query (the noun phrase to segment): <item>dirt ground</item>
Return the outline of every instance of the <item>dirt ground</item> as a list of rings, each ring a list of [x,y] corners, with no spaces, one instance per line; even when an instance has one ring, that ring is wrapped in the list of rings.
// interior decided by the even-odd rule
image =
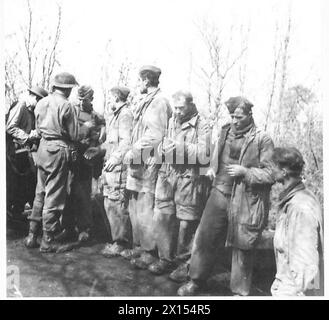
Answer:
[[[69,252],[57,254],[41,254],[38,249],[26,249],[23,244],[23,239],[27,232],[27,226],[7,225],[7,276],[13,266],[19,270],[19,285],[14,288],[8,288],[7,293],[8,297],[80,297],[149,296],[169,296],[174,297],[180,285],[170,280],[167,275],[159,276],[154,276],[147,271],[134,269],[127,260],[120,257],[109,259],[102,257],[99,253],[105,242],[101,240],[96,240],[88,246],[79,248]],[[271,268],[264,269],[264,265],[272,265],[272,255],[262,251],[258,265],[263,269],[259,271],[256,265],[252,295],[269,295],[269,289],[274,274]],[[208,282],[208,290],[201,295],[212,296],[227,296],[231,295],[229,288],[229,264],[218,264],[213,275]],[[229,257],[225,259],[229,261]]]

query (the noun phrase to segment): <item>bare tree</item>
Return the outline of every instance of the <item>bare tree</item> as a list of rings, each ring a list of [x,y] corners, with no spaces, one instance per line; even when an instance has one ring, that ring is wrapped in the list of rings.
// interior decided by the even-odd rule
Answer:
[[[245,85],[247,73],[247,50],[246,52],[242,58],[239,67],[239,74],[240,90],[240,94],[243,95],[244,95]],[[242,41],[242,47],[244,48],[248,48],[250,31],[250,22],[249,22],[246,33],[245,33],[243,25],[241,25],[240,30],[241,37]]]
[[[291,25],[291,7],[289,6],[288,20],[286,33],[284,37],[282,54],[281,67],[281,72],[280,87],[279,91],[278,108],[278,117],[277,122],[276,133],[279,137],[280,135],[281,123],[281,117],[284,94],[285,92],[287,80],[287,65],[289,57],[289,52],[288,54],[290,41]]]
[[[265,120],[264,130],[266,131],[267,129],[271,113],[273,104],[276,85],[278,73],[278,68],[281,55],[282,47],[281,42],[278,46],[278,38],[279,30],[278,23],[276,23],[275,31],[274,52],[274,56],[273,71],[272,75],[271,86],[269,95],[269,99],[267,104],[267,108]]]
[[[234,25],[231,26],[230,30],[228,43],[224,43],[224,41],[218,27],[214,23],[210,23],[204,19],[203,25],[197,27],[198,28],[207,51],[207,57],[206,64],[199,67],[200,72],[197,72],[198,77],[201,78],[206,90],[209,113],[212,120],[213,130],[213,138],[214,140],[218,130],[218,121],[224,111],[221,107],[222,94],[228,82],[228,77],[230,73],[247,50],[247,42],[242,42],[240,50],[234,54],[231,51],[234,34]]]
[[[40,20],[37,14],[37,10],[33,7],[30,0],[27,0],[27,22],[19,28],[20,32],[6,36],[6,41],[11,42],[5,53],[5,92],[7,100],[10,104],[13,100],[17,99],[22,87],[29,87],[36,83],[48,89],[51,76],[56,66],[59,65],[58,56],[59,51],[58,46],[60,39],[61,32],[62,10],[61,6],[57,4],[57,21],[55,31],[52,37],[51,26],[48,21],[46,26],[40,25]]]
[[[57,5],[58,12],[57,13],[57,23],[55,32],[54,36],[52,40],[52,45],[50,46],[45,46],[45,50],[43,55],[42,64],[42,80],[41,85],[44,87],[49,87],[50,81],[51,78],[55,67],[55,65],[60,65],[59,61],[57,59],[57,49],[60,38],[61,32],[62,10],[61,6]]]

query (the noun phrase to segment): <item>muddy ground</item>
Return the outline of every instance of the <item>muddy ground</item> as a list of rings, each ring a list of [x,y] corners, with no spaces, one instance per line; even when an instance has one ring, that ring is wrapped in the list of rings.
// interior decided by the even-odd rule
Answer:
[[[9,297],[88,297],[139,296],[143,297],[166,296],[176,297],[177,290],[180,285],[168,279],[168,275],[154,276],[147,271],[134,269],[127,260],[120,257],[109,259],[102,257],[99,253],[105,242],[104,237],[96,239],[88,246],[78,248],[70,252],[58,254],[41,254],[38,249],[26,249],[22,241],[27,232],[27,225],[7,224],[7,278],[13,266],[18,267],[19,273],[19,285],[8,288],[7,293]],[[269,289],[274,275],[273,265],[274,261],[272,252],[261,250],[258,256],[254,279],[252,294],[258,296],[270,295]],[[224,262],[217,262],[214,274],[208,282],[208,291],[201,294],[208,296],[227,296],[231,295],[229,288],[229,252],[226,252]]]

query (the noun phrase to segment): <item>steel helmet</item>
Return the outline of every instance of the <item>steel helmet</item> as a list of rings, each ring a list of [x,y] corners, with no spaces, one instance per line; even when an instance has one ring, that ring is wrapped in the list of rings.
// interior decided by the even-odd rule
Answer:
[[[43,98],[47,96],[48,95],[48,91],[42,88],[42,87],[37,86],[33,86],[27,90],[29,91],[29,92],[41,98]]]
[[[63,72],[58,74],[53,78],[52,85],[53,86],[61,88],[72,88],[78,84],[74,76],[71,74],[67,72]]]

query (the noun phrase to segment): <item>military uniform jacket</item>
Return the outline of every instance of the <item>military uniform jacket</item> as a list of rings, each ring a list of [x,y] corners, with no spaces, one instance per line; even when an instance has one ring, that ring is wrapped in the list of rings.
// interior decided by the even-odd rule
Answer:
[[[7,122],[6,127],[6,131],[8,135],[10,135],[13,140],[21,145],[25,144],[29,136],[29,134],[35,127],[35,116],[33,111],[29,110],[27,106],[25,101],[17,102],[16,106],[11,109],[9,113]]]
[[[277,268],[276,279],[271,287],[272,294],[279,295],[303,295],[307,289],[320,289],[320,270],[323,271],[323,222],[322,211],[318,201],[313,193],[301,183],[296,186],[279,202],[274,240],[274,246]]]
[[[180,142],[181,144],[181,150],[177,150],[168,156],[164,158],[164,162],[161,171],[166,168],[166,170],[173,170],[180,174],[192,176],[199,175],[200,168],[209,165],[210,141],[210,130],[205,120],[201,118],[199,114],[197,114],[180,126],[177,123],[175,118],[173,116],[169,121],[169,125],[167,137]],[[160,151],[162,154],[163,143],[160,146]]]
[[[54,92],[39,101],[35,109],[36,123],[36,129],[40,136],[46,140],[52,140],[54,144],[65,146],[67,146],[73,142],[78,141],[79,137],[79,129],[78,120],[74,108],[64,95],[58,92]]]
[[[117,200],[119,196],[119,192],[115,191],[116,190],[124,189],[126,186],[127,165],[122,162],[126,153],[130,149],[131,143],[131,137],[133,118],[132,112],[131,112],[126,103],[121,105],[118,109],[114,111],[107,124],[107,129],[106,140],[101,147],[106,150],[105,160],[111,159],[116,165],[111,172],[103,172],[104,186],[103,194],[113,200]]]
[[[168,122],[172,112],[168,101],[162,94],[159,88],[146,95],[137,108],[134,115],[134,126],[131,139],[134,158],[128,168],[127,189],[138,192],[150,192],[154,193],[158,171],[161,164],[155,154],[159,145],[162,141],[168,127]]]
[[[229,221],[226,245],[248,250],[254,248],[261,233],[267,224],[269,208],[269,198],[271,186],[274,182],[272,175],[270,161],[274,146],[271,138],[264,132],[254,126],[250,130],[246,135],[238,163],[246,168],[247,172],[244,178],[236,178],[233,185],[229,211]]]

